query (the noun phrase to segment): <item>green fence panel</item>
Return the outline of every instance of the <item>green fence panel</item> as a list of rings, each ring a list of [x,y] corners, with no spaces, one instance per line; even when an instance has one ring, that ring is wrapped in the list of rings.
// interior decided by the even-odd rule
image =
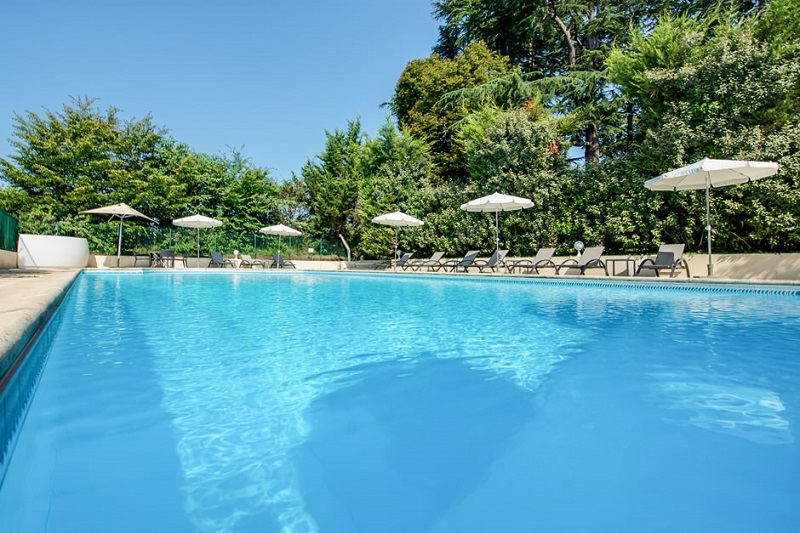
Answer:
[[[345,260],[348,254],[340,242],[307,235],[296,237],[281,237],[254,232],[227,232],[220,228],[197,229],[172,226],[163,227],[126,221],[122,227],[122,255],[144,254],[161,250],[172,250],[181,255],[196,256],[198,249],[201,257],[209,258],[212,251],[218,251],[226,257],[233,257],[233,251],[249,255],[255,259],[264,259],[279,253],[288,259],[307,260]],[[115,255],[117,249],[119,221],[99,221],[74,229],[64,228],[60,224],[42,225],[36,230],[41,234],[81,237],[87,239],[90,253],[96,254]],[[16,251],[16,220],[8,216],[13,223],[12,237],[9,241],[14,247],[10,250]],[[5,230],[3,214],[0,210],[0,227]]]
[[[122,255],[142,254],[162,250],[172,250],[181,255],[196,256],[199,242],[199,256],[209,258],[212,251],[218,251],[226,257],[233,257],[233,251],[248,255],[255,259],[264,259],[278,253],[289,259],[308,260],[341,260],[347,257],[346,251],[340,242],[322,239],[305,235],[298,237],[281,237],[262,234],[258,232],[227,232],[218,228],[197,230],[192,228],[174,227],[161,227],[125,222],[123,226]],[[87,227],[77,236],[88,238],[90,253],[116,254],[118,223],[99,222]]]
[[[17,251],[18,231],[18,220],[4,211],[0,210],[0,249],[15,252]]]

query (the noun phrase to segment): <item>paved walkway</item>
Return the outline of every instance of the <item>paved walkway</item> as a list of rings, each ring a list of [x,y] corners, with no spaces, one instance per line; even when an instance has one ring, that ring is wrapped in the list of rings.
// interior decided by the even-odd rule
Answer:
[[[31,339],[38,329],[50,315],[49,311],[55,307],[80,270],[60,270],[38,271],[12,269],[14,270],[0,270],[0,377],[6,371],[12,360]]]

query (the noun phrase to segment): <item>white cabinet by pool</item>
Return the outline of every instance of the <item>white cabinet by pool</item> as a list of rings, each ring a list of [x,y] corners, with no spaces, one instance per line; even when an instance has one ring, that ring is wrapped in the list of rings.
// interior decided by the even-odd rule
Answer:
[[[68,268],[73,267],[80,268],[88,266],[89,256],[88,241],[84,238],[26,234],[20,234],[18,244],[18,268]]]

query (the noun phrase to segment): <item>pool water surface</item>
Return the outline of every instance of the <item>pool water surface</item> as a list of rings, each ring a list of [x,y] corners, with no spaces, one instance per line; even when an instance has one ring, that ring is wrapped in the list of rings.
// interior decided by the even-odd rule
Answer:
[[[773,292],[693,285],[684,290],[648,285],[481,279],[463,277],[284,272],[200,273],[82,273],[28,359],[46,358],[46,365],[0,478],[1,531],[229,532],[390,531],[792,531],[800,527],[800,448],[797,443],[800,397],[800,297],[792,290]]]

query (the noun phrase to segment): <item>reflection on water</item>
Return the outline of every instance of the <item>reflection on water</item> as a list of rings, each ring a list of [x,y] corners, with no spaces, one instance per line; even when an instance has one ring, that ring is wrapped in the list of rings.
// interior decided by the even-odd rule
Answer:
[[[741,383],[721,377],[709,382],[709,375],[700,376],[696,371],[676,372],[653,373],[649,375],[654,381],[651,385],[652,396],[651,400],[664,407],[685,414],[680,418],[667,418],[668,422],[680,425],[690,425],[723,434],[746,439],[761,444],[785,444],[795,442],[788,420],[781,415],[785,407],[778,394],[768,389]]]
[[[447,512],[482,485],[511,440],[529,423],[537,408],[535,395],[489,372],[477,371],[456,359],[439,359],[416,367],[411,375],[398,379],[397,375],[407,373],[406,362],[375,365],[361,382],[316,400],[306,414],[314,423],[309,439],[293,454],[305,492],[306,507],[315,517],[324,531],[370,531],[397,532],[430,531]]]
[[[587,520],[622,516],[631,531],[649,530],[647,520],[679,513],[685,525],[670,530],[758,530],[746,527],[719,527],[722,514],[735,526],[740,519],[727,512],[757,488],[770,503],[746,510],[754,523],[773,516],[777,507],[795,524],[797,513],[788,502],[796,501],[797,444],[775,448],[751,444],[793,444],[792,422],[797,421],[799,359],[791,356],[800,337],[796,302],[743,297],[580,287],[398,277],[344,276],[264,272],[223,275],[86,276],[71,297],[78,318],[68,324],[76,374],[86,378],[93,370],[82,361],[125,366],[112,380],[98,375],[94,386],[102,391],[113,388],[122,410],[140,413],[151,399],[142,426],[158,425],[165,434],[171,471],[162,479],[177,500],[164,513],[192,531],[384,531],[382,517],[405,512],[393,530],[553,530],[565,524],[560,504]],[[33,483],[44,494],[42,508],[75,508],[76,515],[92,516],[91,496],[101,490],[118,496],[118,487],[91,486],[65,466],[72,460],[63,444],[51,471],[37,454],[30,462],[40,473]],[[690,505],[683,487],[698,465],[692,456],[718,452],[722,447],[726,456],[697,475],[705,479],[725,479],[729,486],[694,484]],[[65,393],[93,409],[97,404],[64,375]],[[655,453],[670,437],[692,445],[667,457]],[[116,454],[117,449],[75,446],[73,455]],[[672,473],[672,483],[646,484],[653,472]],[[69,492],[48,486],[47,477],[68,479]],[[142,438],[126,417],[110,420]],[[480,527],[479,520],[504,520],[509,527]],[[638,521],[627,512],[638,498],[643,505]],[[58,367],[65,354],[54,353],[48,371]],[[776,472],[785,473],[786,482],[776,483]],[[641,442],[641,454],[626,451]],[[116,297],[99,304],[103,292]],[[699,527],[697,517],[716,527]],[[541,528],[531,522],[545,515]]]
[[[398,363],[398,372],[421,380],[429,374],[422,365],[438,359],[463,360],[467,367],[503,379],[526,391],[533,391],[576,346],[586,342],[587,333],[547,317],[508,320],[526,300],[513,295],[518,291],[472,290],[469,309],[460,303],[465,295],[464,287],[431,293],[422,284],[364,283],[317,278],[283,276],[277,284],[241,282],[223,303],[214,291],[204,292],[202,284],[176,296],[176,307],[185,309],[203,305],[222,309],[211,324],[203,318],[182,320],[180,333],[162,349],[156,363],[164,391],[164,404],[179,435],[178,451],[185,476],[186,509],[201,532],[232,531],[251,517],[271,515],[283,531],[318,531],[318,525],[307,510],[292,455],[312,431],[306,418],[309,406],[344,389],[357,395],[361,381]],[[371,410],[383,390],[372,390],[362,400]],[[504,313],[481,311],[485,309],[505,309]]]
[[[173,424],[179,434],[178,451],[185,477],[186,510],[201,531],[234,531],[237,523],[250,515],[262,513],[264,509],[271,509],[284,527],[291,531],[314,530],[313,521],[302,512],[302,498],[293,481],[295,477],[292,465],[287,462],[286,451],[303,442],[308,432],[305,422],[299,415],[308,400],[301,394],[287,394],[282,400],[274,393],[256,391],[280,385],[262,375],[224,377],[212,371],[207,374],[197,367],[188,375],[179,369],[162,366],[160,371],[165,383],[164,406],[173,416]],[[252,387],[253,395],[244,394],[241,387]]]

